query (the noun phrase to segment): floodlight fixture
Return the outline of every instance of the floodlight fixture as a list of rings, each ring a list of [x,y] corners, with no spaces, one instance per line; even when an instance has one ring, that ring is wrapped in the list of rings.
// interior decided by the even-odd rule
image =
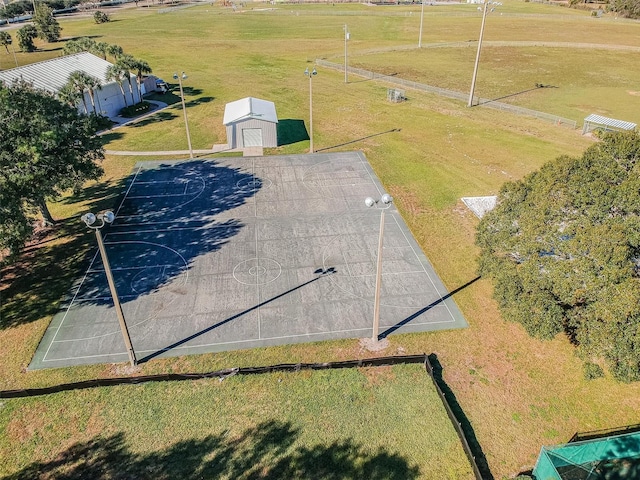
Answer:
[[[113,212],[109,210],[110,211],[106,211],[102,214],[102,218],[105,222],[110,224],[114,222],[115,216]]]
[[[90,212],[83,215],[82,215],[81,219],[85,222],[87,226],[91,226],[95,223],[97,218],[95,214],[94,214]]]

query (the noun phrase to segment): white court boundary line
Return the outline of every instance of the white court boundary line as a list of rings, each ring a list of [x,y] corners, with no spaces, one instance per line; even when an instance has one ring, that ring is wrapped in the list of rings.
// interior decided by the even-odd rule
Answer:
[[[168,350],[164,350],[159,356],[161,357],[163,353],[179,350],[203,348],[220,345],[244,344],[252,342],[275,340],[285,340],[290,338],[311,337],[320,335],[349,333],[354,332],[371,331],[369,326],[364,328],[360,328],[340,330],[333,330],[326,332],[313,332],[301,334],[294,334],[283,336],[266,337],[224,342],[220,342],[192,345],[185,345],[174,347]],[[126,356],[128,352],[118,352],[120,353],[99,354],[56,359],[51,361],[66,361],[78,359],[83,359],[96,358],[119,355]],[[136,353],[143,354],[150,354],[157,353],[164,349],[160,348],[159,349],[143,350],[136,350]],[[412,323],[412,325],[428,325],[452,323],[449,321],[434,322]],[[381,325],[380,328],[391,328],[396,325],[389,326]]]
[[[174,195],[139,196],[128,196],[136,181],[139,173],[143,170],[143,166],[139,165],[138,169],[116,212],[116,218],[126,219],[146,216],[150,213],[133,215],[125,215],[119,216],[119,213],[125,201],[129,198],[134,198],[138,199],[143,198],[153,198],[170,197]],[[180,170],[184,172],[195,172],[197,179],[201,181],[202,187],[198,193],[189,200],[176,206],[172,206],[171,209],[180,208],[194,201],[202,195],[206,187],[206,182],[203,177],[199,174],[195,168],[182,168],[178,166],[171,166],[165,168]],[[152,184],[155,182],[139,182],[139,184],[146,184],[150,183]],[[158,167],[150,168],[144,170],[149,171],[156,169]],[[170,183],[164,181],[161,183]]]
[[[262,337],[260,330],[260,319],[258,315],[258,337],[245,340],[236,340],[224,342],[205,343],[196,345],[185,345],[176,347],[172,349],[181,351],[186,350],[204,348],[217,345],[223,346],[236,344],[240,345],[252,342],[269,341],[273,341],[306,337],[312,338],[318,336],[337,335],[354,332],[370,331],[370,327],[362,328],[355,328],[336,330],[330,330],[322,332],[313,332],[267,337]],[[417,328],[424,325],[433,325],[455,323],[456,321],[451,312],[442,295],[436,286],[425,264],[414,247],[409,241],[405,229],[400,228],[406,243],[404,246],[389,248],[410,248],[420,264],[421,269],[407,273],[415,273],[426,274],[438,297],[434,302],[439,301],[434,307],[439,307],[444,306],[448,309],[450,319],[425,322],[413,321],[409,324]],[[362,177],[359,175],[361,171],[343,172],[353,174],[344,176],[345,183],[354,183],[347,180],[358,180],[369,177],[373,186],[380,195],[381,191],[378,181],[375,181],[370,167],[365,158],[361,153],[357,153],[360,164],[367,174]],[[342,178],[333,177],[336,183],[327,184],[327,180],[332,180],[322,177],[318,183],[313,182],[312,188],[304,182],[304,175],[302,184],[312,191],[324,190],[335,187],[345,187],[349,186],[339,182]],[[135,197],[131,196],[131,190],[134,184],[143,182],[137,182],[138,174],[143,170],[143,166],[139,166],[116,212],[120,212],[125,201],[132,198],[153,198],[171,195],[164,195],[141,197]],[[126,352],[118,352],[114,353],[100,354],[53,359],[44,359],[43,362],[50,362],[80,359],[97,358],[113,356],[126,356]],[[191,230],[203,227],[190,227],[186,226],[159,230],[139,230],[127,232],[109,232],[114,235],[143,233],[164,231],[187,230]],[[352,165],[356,164],[352,156],[351,158],[335,158],[331,161],[335,163],[338,167],[341,162],[347,161]],[[71,302],[71,306],[77,298],[79,291],[85,280],[90,270],[87,270],[75,293]],[[258,222],[254,223],[254,231],[256,239],[256,247],[260,245],[259,241]],[[69,310],[69,308],[57,328],[54,337],[55,338],[63,325]],[[328,161],[323,161],[306,168],[306,172],[313,168],[316,168],[323,163],[328,163]],[[146,350],[139,350],[140,353],[150,353],[157,352],[159,349],[150,349]],[[207,225],[207,228],[227,228],[223,225]],[[122,216],[118,218],[131,218],[144,216],[145,214],[140,215]],[[357,186],[368,185],[370,182],[356,181]],[[392,216],[398,227],[400,227],[399,220],[394,213]],[[119,227],[132,227],[137,224],[118,224]],[[384,275],[400,275],[405,272],[391,272]],[[95,264],[95,260],[98,253],[97,250],[91,262],[91,267]],[[157,268],[158,266],[147,267],[137,267],[131,269],[153,268]],[[317,217],[326,217],[326,213],[319,213]],[[253,172],[255,177],[255,158],[253,161]],[[254,184],[253,188],[254,199],[257,190]],[[383,325],[382,328],[390,328],[396,325],[396,322],[389,327]],[[44,356],[47,356],[51,347],[51,343]],[[323,253],[323,266],[327,257]],[[257,209],[257,200],[254,204],[254,210]],[[286,168],[294,168],[298,166],[286,166]],[[152,316],[152,318],[158,318],[159,314]],[[171,224],[175,222],[157,222]],[[332,237],[333,235],[320,236],[323,237]],[[169,248],[159,244],[154,244],[162,247]],[[254,219],[258,219],[254,212]],[[194,201],[198,196],[188,202]],[[259,284],[255,286],[260,290]],[[324,181],[324,185],[318,184]],[[71,341],[78,341],[78,339],[70,340]],[[110,242],[114,244],[120,242]],[[260,249],[256,248],[256,253]],[[348,266],[346,260],[344,264]],[[429,265],[431,263],[426,259]],[[279,216],[275,216],[274,220]],[[243,217],[235,217],[240,219]]]
[[[189,274],[188,269],[188,264],[183,256],[175,250],[167,246],[151,242],[137,241],[123,241],[121,242],[113,242],[105,243],[105,245],[114,244],[120,245],[125,244],[146,244],[159,247],[164,248],[176,254],[184,262],[183,278],[182,285],[187,283]],[[50,344],[49,348],[55,343],[68,343],[72,342],[92,340],[109,336],[120,333],[120,328],[115,331],[103,334],[86,337],[62,340],[56,340],[57,333],[59,332],[62,322],[61,322]],[[159,317],[159,312],[154,315],[132,324],[127,323],[128,328],[132,328]],[[164,305],[163,310],[169,306],[175,301],[177,297],[174,297],[173,299]],[[73,304],[73,300],[67,309],[67,313]],[[83,283],[87,276],[86,273],[83,279]],[[46,354],[42,361],[46,361]],[[97,252],[93,259],[96,260]],[[140,293],[136,296],[139,297]],[[64,318],[66,319],[66,313]]]

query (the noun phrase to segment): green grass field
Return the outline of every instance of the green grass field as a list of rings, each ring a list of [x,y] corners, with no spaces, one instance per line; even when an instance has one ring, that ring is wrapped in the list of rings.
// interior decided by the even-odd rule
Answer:
[[[48,464],[77,444],[119,445],[123,458],[140,470],[154,463],[172,466],[175,452],[192,441],[198,453],[190,464],[208,473],[208,461],[229,445],[250,448],[267,421],[297,431],[290,443],[267,451],[264,458],[297,458],[299,451],[330,449],[337,442],[349,442],[349,449],[375,456],[378,447],[399,455],[424,478],[469,478],[470,472],[460,452],[446,446],[452,432],[442,409],[429,414],[434,431],[416,422],[422,399],[435,395],[422,372],[399,366],[381,374],[376,370],[290,376],[278,384],[273,377],[130,387],[60,394],[45,398],[2,402],[0,454],[7,475],[33,464]],[[190,75],[185,84],[193,146],[197,149],[226,141],[222,118],[225,103],[250,95],[276,102],[279,119],[308,120],[308,79],[302,72],[316,57],[341,62],[344,23],[351,32],[349,64],[458,91],[468,92],[476,47],[429,48],[388,52],[384,49],[418,44],[419,6],[369,7],[362,5],[272,5],[249,3],[243,13],[207,4],[160,15],[157,8],[115,10],[112,23],[96,25],[91,18],[63,20],[64,37],[88,36],[124,47],[125,51],[148,61],[157,75],[168,81],[176,70]],[[505,181],[517,179],[561,154],[577,155],[594,141],[573,130],[474,106],[407,89],[408,102],[393,104],[386,102],[386,84],[351,76],[347,85],[342,72],[319,68],[314,81],[314,148],[356,149],[363,150],[445,284],[452,290],[475,278],[474,218],[458,199],[463,196],[495,194]],[[393,336],[386,354],[436,352],[444,368],[444,376],[470,422],[497,479],[532,467],[541,445],[565,442],[576,431],[640,423],[637,407],[640,385],[615,384],[609,377],[588,382],[582,379],[581,361],[564,338],[545,343],[529,338],[519,326],[503,322],[491,297],[491,285],[482,279],[454,296],[471,326],[467,330]],[[512,0],[488,17],[476,95],[493,98],[581,121],[590,112],[639,123],[636,77],[639,52],[564,47],[492,46],[492,42],[563,42],[640,47],[640,23],[607,18],[593,19],[587,12]],[[108,365],[30,372],[24,370],[59,301],[84,266],[85,254],[94,242],[77,221],[80,212],[111,206],[133,164],[143,157],[112,157],[105,159],[105,177],[77,198],[65,198],[50,209],[64,223],[56,236],[40,246],[28,249],[22,262],[3,269],[0,335],[0,388],[35,387],[76,380],[124,374],[121,367]],[[354,340],[158,360],[141,366],[140,373],[205,371],[231,367],[302,361],[328,361],[366,356]],[[104,139],[109,150],[187,149],[179,105],[173,105],[166,120],[118,129]],[[467,41],[478,37],[480,19],[474,5],[426,6],[423,44]],[[363,397],[378,409],[395,411],[379,418],[379,443],[371,443],[354,409]],[[17,54],[20,64],[60,55],[59,43],[34,54]],[[270,154],[307,152],[308,140],[270,150]],[[203,409],[214,393],[224,415],[208,418]],[[283,383],[293,407],[283,408],[281,393]],[[522,93],[537,82],[558,86]],[[327,420],[316,425],[314,412],[324,410]],[[243,464],[234,457],[228,478]],[[334,389],[326,403],[321,393],[324,387]],[[346,426],[340,431],[325,428],[330,422]],[[192,425],[202,418],[207,426],[199,431]],[[443,447],[430,449],[436,435]],[[11,58],[0,52],[2,67]],[[348,408],[340,397],[354,399]]]
[[[457,437],[423,367],[414,365],[393,367],[266,375],[170,383],[157,383],[54,394],[41,399],[26,399],[7,402],[0,412],[0,421],[4,428],[0,449],[11,462],[0,467],[0,475],[10,473],[9,478],[99,478],[149,478],[164,479],[187,478],[359,478],[404,480],[414,478],[469,478],[470,470]],[[346,476],[334,477],[334,471],[342,471]],[[414,435],[406,435],[409,424]]]

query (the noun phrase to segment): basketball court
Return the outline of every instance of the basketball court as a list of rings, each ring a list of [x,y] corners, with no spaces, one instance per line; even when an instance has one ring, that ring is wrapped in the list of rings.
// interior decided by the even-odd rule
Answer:
[[[368,208],[363,200],[369,196],[378,199],[385,193],[362,152],[177,161],[142,162],[137,164],[115,209],[116,220],[101,230],[136,355],[140,362],[161,357],[346,338],[370,337],[372,333],[377,248],[381,213],[376,207]],[[393,204],[385,212],[385,222],[380,317],[380,339],[392,334],[467,327],[464,318],[412,236]],[[129,361],[102,264],[96,247],[85,273],[78,281],[44,335],[31,364],[30,369]]]

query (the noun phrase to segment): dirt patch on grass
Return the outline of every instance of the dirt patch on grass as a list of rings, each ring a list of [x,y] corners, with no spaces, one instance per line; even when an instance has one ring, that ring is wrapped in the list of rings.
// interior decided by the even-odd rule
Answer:
[[[379,367],[375,367],[361,368],[360,370],[363,375],[367,378],[368,382],[368,386],[376,386],[388,382],[394,381],[396,377],[392,370],[392,366],[383,366]]]

